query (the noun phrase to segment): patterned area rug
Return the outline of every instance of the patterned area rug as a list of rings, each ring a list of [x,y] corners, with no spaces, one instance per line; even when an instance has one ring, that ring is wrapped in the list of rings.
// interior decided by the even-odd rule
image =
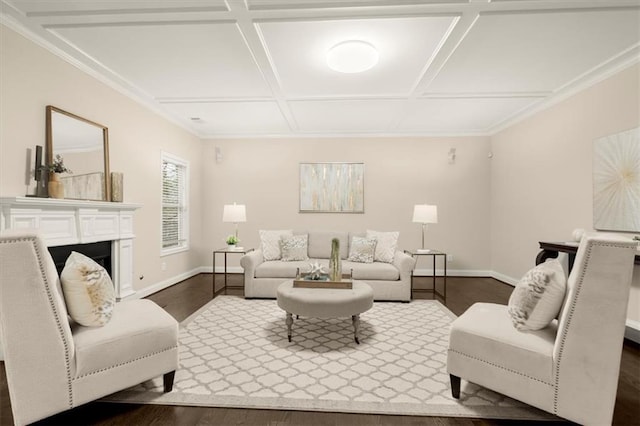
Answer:
[[[287,340],[285,313],[277,305],[275,300],[247,300],[233,296],[220,296],[195,313],[181,324],[180,339],[180,365],[172,393],[163,394],[161,377],[107,397],[102,401],[158,404],[387,414],[542,420],[554,417],[509,398],[464,381],[460,401],[451,398],[446,367],[449,327],[455,315],[437,301],[417,300],[410,303],[375,303],[372,309],[361,315],[359,346],[354,342],[351,318],[325,320],[301,317],[294,322],[292,343]]]

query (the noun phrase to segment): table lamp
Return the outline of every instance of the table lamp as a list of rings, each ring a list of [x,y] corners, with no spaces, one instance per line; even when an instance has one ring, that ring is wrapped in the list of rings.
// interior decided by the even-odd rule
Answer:
[[[437,206],[433,205],[422,204],[420,205],[414,205],[413,222],[422,224],[422,244],[421,248],[416,251],[419,253],[429,253],[431,249],[425,249],[424,240],[425,233],[428,223],[437,223]]]
[[[224,205],[223,214],[223,222],[230,222],[235,224],[235,236],[239,242],[238,235],[238,223],[242,222],[246,222],[246,210],[245,205],[239,205],[235,203],[232,205]],[[241,248],[240,246],[236,248]]]

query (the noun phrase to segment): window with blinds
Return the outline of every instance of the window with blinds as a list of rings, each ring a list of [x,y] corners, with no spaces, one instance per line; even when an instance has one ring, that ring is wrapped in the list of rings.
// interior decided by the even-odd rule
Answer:
[[[166,153],[162,153],[162,254],[169,254],[188,249],[188,211],[187,207],[188,195],[188,162]]]

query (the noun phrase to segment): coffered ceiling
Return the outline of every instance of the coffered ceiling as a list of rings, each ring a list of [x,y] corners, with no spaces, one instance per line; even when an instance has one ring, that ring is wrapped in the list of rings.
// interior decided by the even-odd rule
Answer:
[[[50,50],[204,138],[245,136],[444,135],[490,134],[635,62],[640,59],[640,0],[205,0],[2,0],[1,22],[46,46]],[[376,66],[362,73],[344,74],[328,68],[325,55],[331,47],[345,40],[363,40],[376,47],[380,58]]]

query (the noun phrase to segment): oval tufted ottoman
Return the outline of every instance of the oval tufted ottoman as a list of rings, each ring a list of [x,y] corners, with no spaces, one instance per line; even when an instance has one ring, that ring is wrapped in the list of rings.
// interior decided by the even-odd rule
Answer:
[[[289,342],[291,342],[293,318],[293,314],[300,316],[320,318],[332,318],[351,317],[354,329],[354,341],[359,344],[358,334],[359,330],[359,315],[373,307],[373,291],[369,285],[361,281],[353,281],[353,289],[301,288],[293,287],[293,280],[287,280],[280,285],[277,290],[277,305],[286,312],[286,320]]]

